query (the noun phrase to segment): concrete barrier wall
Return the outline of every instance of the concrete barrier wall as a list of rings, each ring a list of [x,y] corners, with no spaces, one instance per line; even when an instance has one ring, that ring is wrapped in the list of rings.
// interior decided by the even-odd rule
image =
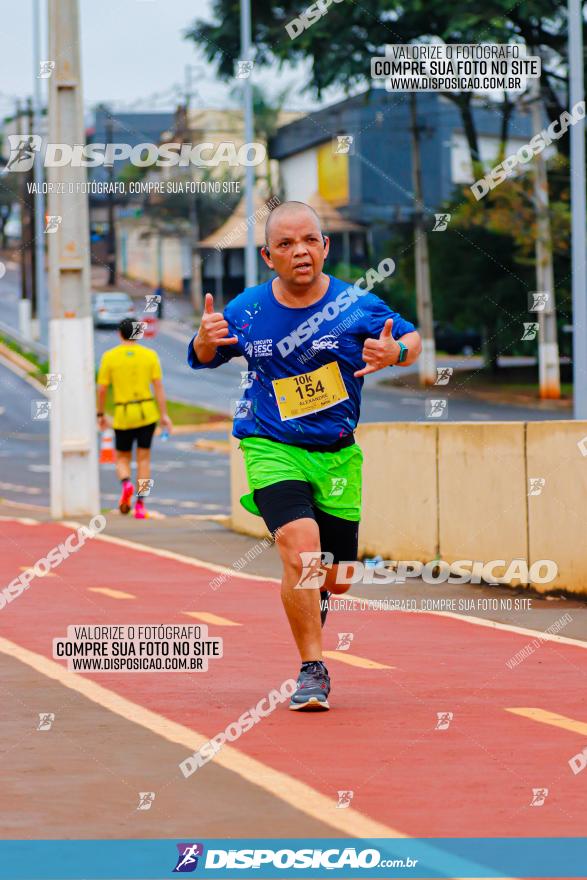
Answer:
[[[528,510],[529,553],[531,560],[552,559],[557,561],[559,569],[558,577],[548,589],[561,588],[587,596],[587,422],[566,421],[528,423],[526,445],[528,479],[544,481],[535,485],[535,491],[540,489],[540,493],[528,496]]]
[[[412,423],[389,423],[385,424],[365,424],[357,430],[357,439],[364,453],[363,478],[363,516],[360,532],[360,551],[368,555],[380,555],[387,559],[412,559],[426,562],[436,557],[438,547],[437,486],[436,466],[437,450],[437,426]]]
[[[493,571],[496,582],[504,575],[513,559],[527,559],[527,542],[525,452],[524,448],[525,424],[517,422],[497,423],[448,423],[438,426],[438,456],[439,506],[438,511],[441,557],[449,563],[459,560],[504,560],[504,564],[494,566]]]
[[[363,492],[363,517],[360,533],[360,554],[379,555],[387,559],[429,562],[439,558],[450,564],[466,559],[486,564],[492,561],[504,560],[486,571],[482,579],[515,585],[524,584],[516,560],[526,561],[529,568],[540,560],[553,560],[559,573],[547,583],[539,583],[545,572],[544,566],[530,586],[542,592],[564,589],[587,596],[587,547],[585,517],[587,506],[587,422],[565,421],[418,424],[414,423],[365,424],[357,430],[357,439],[364,451]],[[242,456],[233,437],[231,449],[231,480],[232,524],[236,530],[259,537],[267,533],[262,520],[245,512],[238,500],[248,490]]]

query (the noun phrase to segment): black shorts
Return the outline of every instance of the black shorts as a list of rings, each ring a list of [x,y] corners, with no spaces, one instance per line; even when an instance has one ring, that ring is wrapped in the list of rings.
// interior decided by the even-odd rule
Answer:
[[[254,491],[254,500],[268,528],[272,533],[289,522],[302,518],[313,518],[319,526],[321,552],[332,552],[335,562],[356,560],[358,553],[358,538],[359,522],[345,519],[327,513],[314,506],[312,489],[308,482],[296,480],[284,480]]]
[[[127,429],[115,429],[115,447],[117,451],[124,452],[128,452],[132,451],[133,444],[136,439],[138,448],[145,449],[150,449],[157,422],[154,422],[137,428]]]

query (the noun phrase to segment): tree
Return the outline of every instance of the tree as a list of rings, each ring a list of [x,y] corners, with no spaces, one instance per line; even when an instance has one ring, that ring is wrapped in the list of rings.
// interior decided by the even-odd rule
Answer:
[[[252,0],[253,41],[256,48],[255,64],[262,66],[310,61],[311,67],[308,88],[320,96],[329,86],[343,86],[348,93],[357,86],[370,83],[370,58],[384,53],[385,43],[407,43],[438,38],[447,43],[522,42],[542,58],[542,92],[549,119],[557,119],[568,100],[568,79],[566,63],[566,0],[483,0],[400,0],[371,0],[367,9],[364,4],[338,4],[329,6],[325,14],[291,41],[284,27],[301,12],[296,0],[283,0],[277,5],[266,4],[264,0]],[[448,248],[447,233],[434,238],[433,259],[439,259],[432,278],[442,280],[444,265],[447,281],[453,271],[455,254],[462,263],[465,245],[469,254],[465,260],[477,274],[477,288],[490,289],[482,307],[469,296],[475,280],[466,264],[454,276],[463,282],[449,287],[448,301],[458,309],[453,293],[458,289],[465,299],[463,314],[475,324],[480,319],[486,329],[487,348],[491,364],[497,364],[497,331],[505,331],[501,325],[510,303],[520,296],[520,283],[533,287],[527,265],[518,262],[522,256],[521,243],[506,225],[501,229],[496,221],[505,208],[483,201],[469,229],[457,230],[453,248]],[[217,66],[220,77],[232,77],[234,60],[239,57],[240,41],[238,18],[234,13],[232,0],[214,0],[212,7],[213,22],[196,21],[187,34]],[[476,97],[470,93],[446,93],[459,109],[474,171],[480,170],[479,140],[473,108]],[[510,123],[517,97],[506,94],[502,102],[486,102],[501,115],[500,154],[505,153]],[[553,221],[563,220],[564,207],[558,204],[553,213]],[[557,142],[562,152],[568,151],[569,137]],[[445,259],[449,251],[453,256],[449,262]],[[532,221],[525,226],[532,233]],[[529,211],[526,203],[520,210]]]
[[[435,302],[436,317],[439,321],[453,324],[457,329],[480,328],[482,332],[485,362],[494,373],[497,369],[499,354],[511,354],[517,349],[534,354],[534,344],[531,350],[519,348],[524,320],[528,320],[526,290],[531,288],[534,273],[531,267],[517,265],[514,242],[509,235],[492,233],[483,227],[475,227],[464,234],[456,228],[431,237],[432,273],[434,289],[439,292]]]
[[[445,210],[451,214],[451,221],[446,232],[430,236],[432,277],[433,289],[438,292],[435,301],[435,317],[460,329],[479,327],[482,332],[486,362],[495,372],[499,354],[535,354],[535,344],[521,341],[523,323],[534,320],[528,312],[527,291],[535,288],[535,262],[536,216],[533,201],[531,174],[506,181],[488,194],[482,203],[477,202],[467,188],[459,188]],[[555,158],[552,162],[553,191],[550,209],[555,275],[563,280],[557,287],[559,324],[570,323],[570,293],[565,284],[570,272],[569,247],[569,195],[564,158]],[[412,283],[412,262],[409,256],[400,263],[398,279],[408,284]]]
[[[515,247],[515,260],[521,265],[533,265],[536,236],[536,215],[531,174],[523,174],[505,181],[501,185],[488,193],[482,203],[478,202],[468,188],[463,189],[459,196],[459,203],[452,213],[451,226],[464,230],[483,228],[497,235],[509,235]],[[570,212],[568,177],[568,161],[563,157],[554,157],[549,164],[549,179],[551,183],[550,216],[553,250],[553,254],[558,257],[569,258]]]
[[[252,0],[252,24],[256,66],[311,61],[311,71],[308,87],[319,96],[330,86],[342,85],[349,93],[354,87],[370,83],[370,57],[383,54],[385,43],[404,43],[436,37],[450,43],[506,42],[515,41],[534,47],[543,61],[542,88],[547,112],[551,121],[559,117],[568,100],[568,77],[566,63],[566,0],[521,0],[514,4],[509,0],[411,0],[370,0],[369,5],[344,3],[331,5],[323,16],[292,41],[284,27],[301,12],[298,0],[283,0],[278,5],[267,4],[265,0]],[[212,7],[213,22],[197,20],[185,36],[196,42],[210,61],[216,65],[220,78],[229,79],[234,75],[234,65],[240,54],[239,16],[235,14],[233,0],[214,0]],[[466,93],[445,93],[460,111],[473,163],[479,160],[478,138],[472,108],[473,95]],[[502,113],[502,131],[506,136],[511,110],[511,99],[506,97],[504,105],[491,105]],[[568,138],[563,138],[560,144],[561,151],[568,151]]]

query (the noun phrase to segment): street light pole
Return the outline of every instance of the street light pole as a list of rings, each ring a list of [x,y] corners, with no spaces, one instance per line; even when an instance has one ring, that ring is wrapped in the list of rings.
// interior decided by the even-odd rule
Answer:
[[[48,337],[48,306],[45,270],[44,226],[45,208],[45,200],[42,191],[43,175],[41,151],[37,151],[34,161],[35,202],[34,223],[34,244],[36,255],[35,270],[37,315],[39,323],[39,334],[41,343],[46,345]],[[34,67],[33,76],[34,89],[33,102],[33,133],[41,136],[41,106],[40,51],[40,0],[33,0],[33,63]]]
[[[257,257],[255,243],[254,197],[255,177],[254,167],[247,164],[245,180],[245,207],[247,219],[247,236],[245,252],[245,287],[255,286],[258,280],[257,271]],[[241,0],[240,7],[241,51],[241,60],[246,63],[251,60],[251,19],[250,0]],[[252,81],[247,71],[243,79],[244,123],[245,142],[249,144],[254,141]]]
[[[583,117],[570,127],[571,151],[571,229],[573,328],[573,374],[574,418],[587,420],[587,272],[585,162],[585,121]],[[583,43],[582,36],[583,20],[581,0],[569,0],[568,11],[569,91],[570,109],[585,100],[583,66]]]
[[[95,409],[94,344],[90,300],[89,223],[87,193],[83,192],[87,177],[85,167],[49,167],[49,213],[54,231],[48,234],[49,278],[50,293],[49,350],[51,372],[61,374],[61,381],[51,397],[50,440],[51,513],[54,518],[96,515],[99,511],[99,497]],[[55,68],[49,82],[49,142],[74,145],[85,143],[80,66],[80,38],[77,0],[49,0],[49,58],[55,61]]]
[[[18,304],[19,328],[20,333],[28,340],[32,339],[31,319],[32,315],[32,291],[29,299],[29,282],[30,274],[29,269],[28,250],[26,246],[26,234],[28,226],[28,212],[29,204],[27,198],[27,185],[28,174],[20,174],[18,178],[18,194],[20,206],[21,245],[19,249],[20,259],[21,297]],[[22,110],[20,102],[17,98],[15,111],[17,131],[20,141],[23,133],[22,128]]]
[[[560,375],[554,278],[552,254],[552,241],[549,211],[549,195],[546,163],[542,153],[538,151],[534,161],[534,195],[537,233],[535,243],[537,292],[547,294],[544,308],[538,311],[539,334],[538,341],[539,385],[540,397],[544,399],[560,399]],[[538,77],[530,80],[532,129],[534,135],[538,135],[543,127],[542,103],[540,81]]]
[[[114,190],[114,159],[108,167],[108,181],[110,185],[107,197],[108,235],[107,241],[108,247],[107,261],[108,265],[108,286],[113,287],[116,285],[116,244]],[[114,140],[112,112],[108,110],[108,115],[106,125],[106,140],[108,144],[112,144]]]
[[[417,103],[416,94],[411,92],[410,99],[412,177],[414,197],[413,217],[414,221],[414,245],[416,296],[418,327],[422,340],[422,352],[419,362],[419,379],[422,386],[427,387],[435,384],[437,376],[436,369],[436,357],[434,333],[427,232],[424,222],[424,206],[422,180],[420,146],[420,131],[417,116]]]
[[[202,273],[202,260],[199,247],[200,237],[200,229],[197,200],[198,196],[197,192],[190,193],[189,208],[190,246],[190,293],[192,305],[195,312],[199,315],[203,308]],[[185,108],[183,129],[180,134],[184,140],[191,139],[190,110],[192,97],[194,93],[192,75],[193,69],[200,70],[190,64],[186,64],[184,69],[185,77]],[[193,166],[190,166],[190,179],[193,183],[197,179]]]

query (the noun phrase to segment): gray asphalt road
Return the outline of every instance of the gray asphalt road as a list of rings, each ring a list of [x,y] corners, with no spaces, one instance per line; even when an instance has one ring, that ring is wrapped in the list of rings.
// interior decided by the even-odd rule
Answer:
[[[0,497],[13,501],[45,506],[49,506],[49,425],[47,421],[32,419],[33,402],[43,398],[34,388],[0,364],[1,403],[0,416]],[[168,515],[195,514],[229,514],[229,472],[227,455],[194,448],[195,434],[172,435],[167,443],[154,438],[152,476],[154,483],[148,503],[149,509]],[[119,493],[119,486],[113,464],[100,465],[101,504],[103,508],[116,507]],[[226,439],[226,433],[206,433],[205,437]]]
[[[167,393],[170,398],[211,408],[228,415],[232,414],[232,402],[242,395],[239,391],[240,371],[247,369],[244,360],[236,359],[219,369],[200,373],[188,369],[186,361],[187,346],[193,332],[189,304],[179,299],[170,299],[166,305],[165,319],[156,338],[152,340],[143,340],[144,344],[155,347],[160,356],[164,372],[164,380]],[[430,393],[412,393],[380,385],[381,379],[393,374],[389,373],[368,376],[365,383],[361,419],[366,422],[426,420],[425,403],[430,398],[448,398],[446,417],[452,421],[519,420],[536,420],[570,418],[570,411],[506,405],[477,401],[461,400],[451,397],[451,385],[439,387]],[[0,320],[16,327],[19,290],[17,270],[9,266],[7,273],[0,281]],[[97,360],[105,350],[118,343],[116,331],[112,329],[97,329],[95,335],[95,351]],[[465,361],[462,357],[442,361],[444,366],[462,367]],[[473,365],[482,365],[479,358],[468,361]],[[520,358],[510,363],[528,361]]]
[[[1,366],[2,391],[0,398],[0,495],[10,500],[47,505],[49,480],[48,439],[48,422],[32,420],[31,403],[40,396],[26,383]],[[191,513],[227,513],[229,501],[227,457],[219,453],[193,449],[194,436],[173,437],[166,445],[156,440],[153,452],[153,477],[155,482],[150,503],[152,509],[168,514]],[[240,358],[214,371],[193,372],[186,365],[186,348],[193,331],[187,303],[170,301],[156,339],[143,341],[158,350],[163,366],[166,391],[169,398],[203,406],[230,415],[233,401],[239,397],[240,372],[247,367]],[[448,397],[448,420],[470,421],[569,418],[569,413],[452,399],[448,387],[439,388],[434,394],[410,393],[380,385],[380,375],[368,376],[363,395],[362,420],[368,422],[426,420],[425,401],[431,397]],[[19,287],[17,269],[8,263],[8,270],[0,282],[0,321],[17,326]],[[101,467],[102,505],[109,508],[117,503],[118,489],[112,465]],[[97,329],[95,335],[95,350],[97,361],[106,349],[117,343],[116,331],[108,329]],[[462,364],[462,358],[446,362],[447,366]]]
[[[186,364],[187,345],[193,333],[191,324],[165,320],[155,340],[143,340],[144,344],[154,347],[159,353],[164,371],[164,380],[167,393],[170,398],[211,408],[228,415],[233,413],[233,402],[242,395],[239,390],[240,374],[247,368],[244,359],[237,358],[215,370],[193,371]],[[483,421],[538,420],[570,417],[570,412],[456,399],[451,397],[450,386],[441,386],[429,393],[413,393],[380,385],[382,374],[368,376],[364,386],[361,419],[365,422],[403,421],[427,421],[426,402],[433,398],[448,398],[446,417],[453,421]],[[106,349],[117,343],[116,331],[97,329],[95,335],[96,357],[100,356]],[[442,363],[446,366],[463,366],[463,358],[454,358]],[[480,358],[473,361],[480,365]]]

